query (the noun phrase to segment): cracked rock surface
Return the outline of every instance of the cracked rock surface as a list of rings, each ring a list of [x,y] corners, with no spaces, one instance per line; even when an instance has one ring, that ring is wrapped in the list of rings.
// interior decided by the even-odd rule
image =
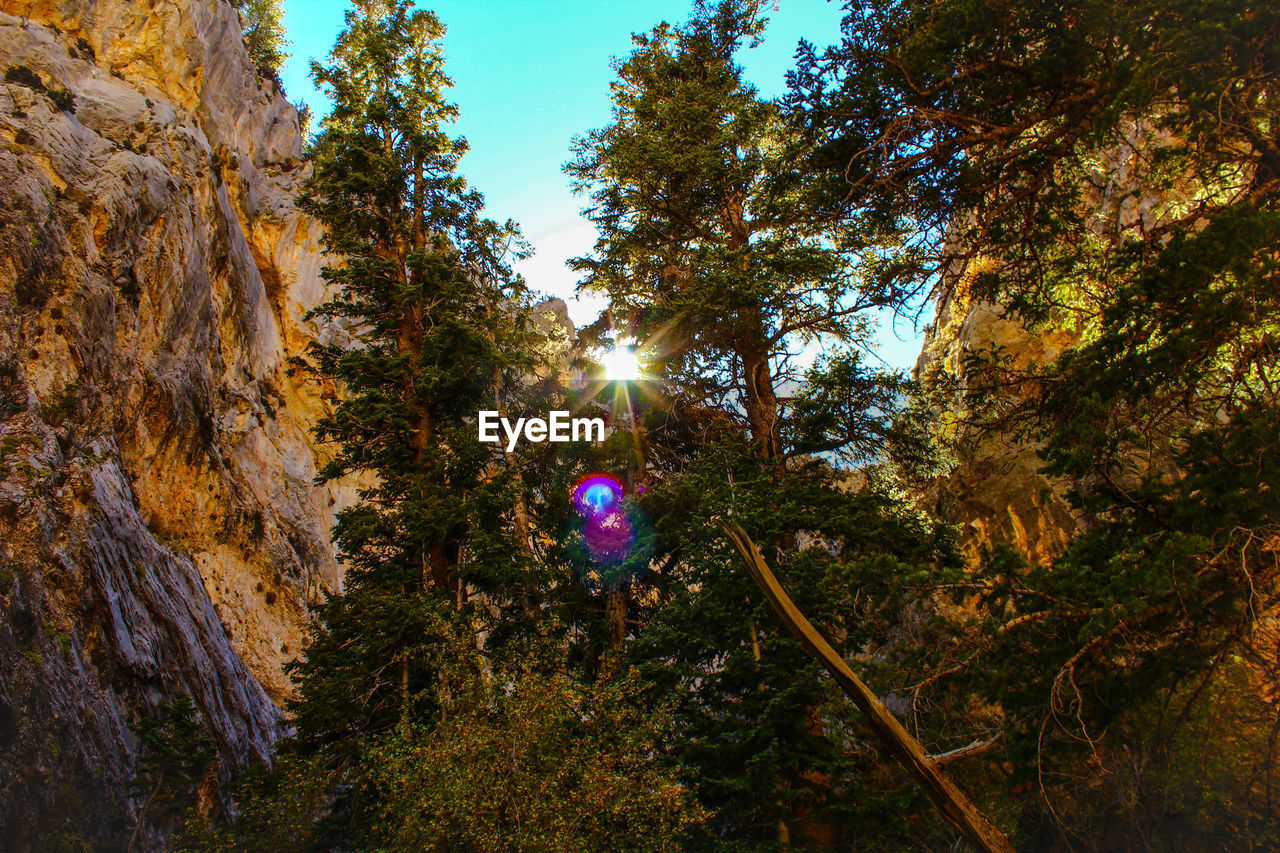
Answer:
[[[356,499],[353,484],[314,485],[326,452],[308,432],[334,394],[288,369],[313,340],[345,342],[346,330],[305,319],[307,309],[325,299],[319,226],[293,204],[307,172],[295,109],[272,82],[258,77],[244,49],[236,9],[222,0],[0,2],[0,390],[0,835],[15,849],[45,849],[54,831],[92,842],[118,837],[109,822],[132,819],[128,788],[138,754],[129,723],[180,692],[190,694],[218,745],[223,772],[263,757],[278,731],[289,684],[282,667],[301,650],[308,602],[342,583],[328,536],[335,512]]]

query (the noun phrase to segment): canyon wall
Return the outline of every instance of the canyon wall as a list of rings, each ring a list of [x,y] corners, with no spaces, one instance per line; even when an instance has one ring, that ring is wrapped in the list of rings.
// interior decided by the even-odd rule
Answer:
[[[341,582],[327,534],[336,511],[356,497],[350,485],[318,486],[312,482],[325,454],[308,432],[333,392],[290,372],[290,361],[312,341],[344,341],[345,330],[306,319],[306,311],[325,296],[319,227],[293,205],[307,172],[295,109],[272,82],[256,74],[243,47],[237,11],[223,0],[68,0],[64,2],[0,0],[0,325],[0,835],[15,849],[45,849],[56,833],[93,842],[116,836],[135,811],[127,792],[138,751],[129,723],[181,692],[190,695],[218,744],[223,771],[264,756],[278,731],[288,681],[282,667],[301,647],[307,603]]]
[[[1038,446],[1007,432],[977,430],[966,424],[967,356],[997,347],[1013,357],[1017,366],[1050,364],[1077,341],[1077,334],[1068,329],[1032,332],[994,305],[969,298],[962,278],[949,278],[938,297],[934,323],[927,330],[923,348],[915,369],[915,377],[937,406],[935,426],[944,445],[955,449],[948,471],[929,484],[924,501],[932,515],[959,527],[961,547],[970,561],[978,559],[983,549],[1001,545],[1011,546],[1030,563],[1047,563],[1061,551],[1078,527],[1067,501],[1065,485],[1042,475]]]
[[[1084,524],[1079,514],[1072,511],[1066,497],[1069,484],[1044,477],[1037,444],[1004,429],[974,429],[967,395],[972,383],[965,361],[970,355],[999,350],[1014,370],[1048,366],[1079,343],[1099,321],[1096,306],[1105,302],[1102,293],[1062,294],[1071,307],[1031,330],[998,306],[972,297],[969,287],[975,276],[995,270],[995,259],[980,256],[945,272],[935,302],[935,320],[929,327],[914,373],[933,406],[942,445],[955,449],[948,472],[929,485],[924,501],[937,517],[959,526],[962,547],[972,561],[987,547],[1009,544],[1031,564],[1048,564]],[[1127,232],[1151,233],[1194,203],[1199,191],[1189,180],[1169,184],[1149,177],[1152,152],[1169,143],[1169,136],[1157,120],[1127,120],[1118,139],[1096,152],[1094,170],[1082,196],[1085,230],[1073,239],[1097,247],[1114,245]],[[1167,454],[1156,452],[1131,459],[1124,476],[1136,484],[1151,469],[1169,465]],[[986,400],[996,408],[1023,401],[1010,389],[1001,400]],[[1077,288],[1106,288],[1104,276]]]

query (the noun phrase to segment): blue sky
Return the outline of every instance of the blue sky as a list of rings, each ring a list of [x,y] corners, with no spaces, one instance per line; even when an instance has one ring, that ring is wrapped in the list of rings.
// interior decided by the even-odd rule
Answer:
[[[568,299],[572,318],[580,325],[593,320],[603,303],[595,298],[575,299],[576,274],[564,267],[566,259],[588,253],[594,242],[594,230],[579,212],[586,200],[572,195],[562,170],[573,136],[609,123],[611,58],[629,54],[631,32],[646,31],[661,21],[684,22],[691,11],[689,0],[425,0],[418,5],[433,10],[449,30],[445,38],[447,69],[455,84],[451,97],[462,111],[456,130],[467,139],[471,148],[461,167],[471,184],[484,193],[491,218],[517,220],[536,253],[519,267],[533,289]],[[797,42],[803,37],[821,46],[838,39],[842,5],[824,0],[776,0],[763,45],[739,54],[748,78],[766,95],[782,94]],[[326,55],[341,28],[347,0],[285,0],[285,22],[292,54],[281,74],[290,98],[310,103],[317,116],[327,111],[327,104],[308,78],[309,60]],[[899,323],[896,333],[885,327],[879,335],[879,353],[890,366],[905,367],[913,364],[921,343],[908,323]]]

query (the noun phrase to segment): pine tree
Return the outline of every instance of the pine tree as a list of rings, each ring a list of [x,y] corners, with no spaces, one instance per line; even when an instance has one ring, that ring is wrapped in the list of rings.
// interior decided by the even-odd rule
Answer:
[[[282,0],[237,0],[236,5],[241,11],[244,43],[251,60],[260,73],[271,77],[276,83],[280,83],[279,73],[288,57],[286,50],[289,44],[285,36]]]
[[[663,25],[633,39],[637,48],[616,66],[613,123],[580,139],[568,171],[593,201],[587,212],[600,233],[593,255],[577,261],[586,288],[608,293],[614,335],[638,339],[649,377],[636,385],[633,478],[648,485],[639,505],[653,518],[654,534],[638,566],[631,566],[627,654],[661,693],[675,697],[681,750],[701,800],[713,812],[702,845],[792,842],[832,847],[863,820],[867,797],[856,793],[859,769],[846,744],[857,737],[805,651],[783,634],[711,519],[731,513],[784,568],[785,581],[816,620],[830,627],[847,654],[888,638],[877,633],[878,619],[853,622],[859,587],[885,593],[872,610],[894,603],[884,579],[893,574],[914,575],[935,558],[953,566],[948,537],[883,493],[852,496],[842,486],[847,474],[812,454],[825,453],[864,463],[903,454],[915,445],[895,424],[905,401],[902,380],[870,372],[851,351],[829,359],[802,376],[787,368],[792,354],[806,342],[862,344],[869,332],[868,311],[900,303],[905,294],[886,288],[875,263],[848,253],[863,237],[845,222],[825,219],[809,208],[809,179],[794,168],[802,153],[779,108],[744,81],[734,54],[763,34],[760,3],[729,1],[698,5],[686,26]],[[783,383],[799,388],[784,398]]]
[[[657,759],[658,722],[614,699],[590,711],[613,688],[578,679],[573,636],[547,622],[549,605],[572,594],[576,579],[546,546],[550,537],[541,517],[555,500],[534,473],[564,474],[550,448],[507,453],[502,445],[477,442],[476,417],[481,408],[517,415],[563,397],[556,370],[543,358],[551,336],[537,324],[522,281],[512,276],[505,260],[520,243],[514,224],[498,225],[481,217],[481,200],[456,173],[465,145],[444,132],[456,109],[444,100],[440,24],[434,16],[392,0],[357,2],[328,64],[313,69],[335,102],[315,141],[313,177],[303,206],[325,225],[326,247],[339,261],[323,271],[338,294],[312,314],[349,330],[350,344],[314,347],[307,370],[340,386],[339,402],[317,431],[340,448],[321,476],[374,475],[357,505],[340,512],[334,535],[346,573],[345,589],[323,603],[303,660],[294,667],[299,693],[292,706],[302,758],[284,766],[321,769],[334,798],[325,820],[304,836],[294,820],[298,805],[315,801],[310,780],[271,776],[265,789],[280,800],[283,818],[262,811],[243,835],[325,845],[388,845],[393,849],[467,841],[479,850],[545,844],[662,847],[699,815],[668,765]],[[478,791],[474,784],[484,766],[512,768],[493,792]],[[529,815],[558,815],[556,826],[530,826]],[[652,843],[631,837],[631,822],[656,836]],[[512,762],[510,744],[534,751]],[[556,755],[541,763],[532,756],[545,748]],[[612,728],[621,722],[630,728],[622,738]]]
[[[781,459],[784,428],[778,389],[796,347],[819,338],[858,342],[867,334],[865,313],[876,306],[891,305],[902,295],[885,291],[871,269],[857,269],[843,249],[854,237],[841,221],[822,221],[806,206],[803,178],[791,165],[799,158],[778,108],[742,79],[735,52],[763,37],[762,3],[729,0],[716,4],[696,3],[693,18],[682,28],[663,23],[648,34],[633,37],[637,49],[617,66],[612,123],[575,141],[576,158],[565,167],[580,191],[592,193],[587,213],[600,234],[592,256],[576,260],[586,289],[608,294],[614,325],[622,336],[640,339],[652,373],[687,406],[712,406],[725,413],[741,412],[760,456]]]
[[[324,223],[326,248],[340,260],[322,272],[338,294],[312,315],[343,325],[354,338],[349,346],[316,346],[309,370],[342,386],[343,396],[316,432],[340,448],[320,476],[375,475],[357,505],[340,512],[334,535],[346,573],[345,589],[323,605],[313,638],[296,670],[300,693],[293,707],[301,740],[310,749],[343,745],[350,755],[364,739],[415,713],[417,696],[429,696],[440,646],[471,646],[485,608],[467,606],[479,594],[502,600],[528,569],[513,536],[512,519],[518,495],[494,445],[475,441],[477,410],[501,407],[534,369],[538,350],[527,293],[505,261],[520,241],[514,224],[499,225],[481,216],[482,200],[455,171],[466,144],[447,135],[445,126],[457,112],[443,97],[449,81],[442,71],[441,25],[434,15],[391,0],[356,2],[328,64],[312,68],[316,80],[327,87],[335,105],[314,143],[314,173],[302,206]]]
[[[212,768],[216,774],[217,750],[199,717],[199,710],[188,694],[179,691],[171,702],[161,702],[154,717],[142,717],[130,726],[138,740],[139,756],[135,777],[131,786],[138,802],[134,828],[124,848],[128,851],[143,848],[147,842],[145,830],[152,824],[168,826],[174,813],[198,799],[200,790]]]

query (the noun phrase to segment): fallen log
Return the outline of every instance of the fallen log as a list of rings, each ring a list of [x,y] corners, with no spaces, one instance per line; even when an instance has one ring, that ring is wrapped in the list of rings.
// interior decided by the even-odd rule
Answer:
[[[797,637],[808,652],[818,659],[864,715],[873,731],[909,774],[925,791],[939,813],[978,849],[990,853],[1015,853],[1015,849],[1009,840],[940,769],[943,762],[931,756],[903,726],[866,684],[855,675],[843,659],[797,607],[774,575],[754,543],[737,522],[714,518],[739,551],[746,569],[765,595],[785,626]]]

